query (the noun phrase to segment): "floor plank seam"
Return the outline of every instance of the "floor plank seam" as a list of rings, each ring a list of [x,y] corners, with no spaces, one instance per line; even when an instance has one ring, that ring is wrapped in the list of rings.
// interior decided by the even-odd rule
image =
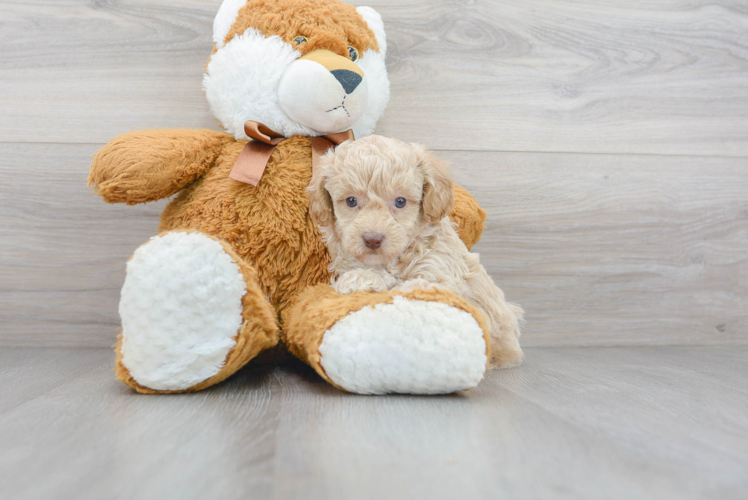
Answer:
[[[441,148],[434,147],[430,149],[435,152],[476,153],[512,154],[553,155],[573,155],[606,156],[658,157],[675,158],[706,158],[736,160],[744,159],[748,160],[748,155],[697,154],[648,153],[644,152],[574,151],[532,150],[490,149],[475,149]],[[19,146],[38,145],[36,146],[53,145],[84,146],[93,146],[102,147],[107,143],[93,142],[80,142],[18,141],[6,141],[0,140],[0,145]],[[150,130],[148,127],[141,130]]]

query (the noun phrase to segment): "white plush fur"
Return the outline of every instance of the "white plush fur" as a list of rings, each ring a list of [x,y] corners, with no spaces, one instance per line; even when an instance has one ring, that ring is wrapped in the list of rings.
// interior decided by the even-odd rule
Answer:
[[[317,132],[330,133],[349,129],[352,123],[361,117],[368,103],[368,78],[364,78],[352,93],[348,94],[332,73],[323,66],[310,60],[299,59],[289,65],[280,82],[277,92],[278,100],[281,108],[290,119],[308,126]]]
[[[503,293],[494,283],[479,261],[478,255],[468,251],[448,217],[454,205],[453,184],[444,163],[420,146],[378,136],[370,137],[346,143],[323,156],[309,186],[310,213],[321,227],[333,260],[330,266],[333,276],[332,284],[338,293],[349,293],[357,291],[384,291],[403,286],[409,289],[419,286],[434,284],[458,294],[478,309],[486,319],[491,340],[490,366],[495,368],[517,366],[524,358],[518,341],[522,309],[506,301]],[[376,248],[367,247],[365,240],[376,234],[381,244]],[[402,207],[396,206],[397,200],[406,201]],[[351,199],[357,201],[353,207],[346,202]]]
[[[372,50],[367,50],[356,63],[364,70],[368,93],[368,97],[366,106],[360,118],[351,127],[356,138],[360,138],[368,136],[374,132],[377,122],[384,112],[389,101],[390,93],[390,84],[383,54]]]
[[[361,14],[369,27],[374,33],[379,46],[379,52],[367,49],[357,63],[365,72],[368,83],[369,96],[366,110],[352,127],[356,138],[361,138],[372,134],[379,118],[383,115],[390,97],[390,86],[385,61],[387,49],[387,40],[381,15],[371,7],[358,7],[357,11]]]
[[[242,323],[242,298],[246,292],[246,285],[239,268],[218,242],[201,234],[175,232],[153,238],[137,250],[127,266],[127,274],[121,297],[119,309],[123,327],[122,363],[140,385],[157,390],[185,390],[217,374],[224,365],[227,354],[235,345],[235,338]]]
[[[335,120],[326,120],[324,115],[314,115],[313,111],[326,110],[331,95],[342,91],[342,86],[333,78],[325,78],[325,83],[315,80],[315,72],[304,72],[287,81],[298,84],[283,87],[284,92],[279,96],[282,80],[287,71],[300,69],[294,63],[302,54],[276,36],[268,37],[251,27],[225,44],[222,43],[246,0],[224,0],[214,22],[214,40],[217,50],[209,62],[203,82],[205,92],[214,114],[224,128],[238,140],[248,139],[244,131],[244,123],[248,120],[258,121],[286,137],[296,135],[317,136],[352,128],[357,139],[372,134],[377,121],[383,114],[389,99],[390,91],[385,61],[386,39],[381,17],[374,9],[363,7],[357,9],[373,30],[382,52],[371,50],[364,52],[356,63],[364,71],[364,81],[354,93],[345,98],[349,117],[342,109],[330,115]],[[343,102],[344,91],[340,96],[337,106]],[[319,103],[308,102],[319,98]],[[284,109],[294,115],[290,118]],[[301,109],[300,102],[308,109]],[[310,89],[305,90],[303,83]]]
[[[320,346],[321,365],[331,380],[348,391],[364,394],[406,393],[419,394],[443,394],[474,387],[482,380],[486,366],[486,347],[482,329],[469,313],[443,303],[414,300],[396,297],[393,303],[366,307],[343,318],[327,331]]]
[[[365,6],[361,6],[356,9],[366,22],[370,29],[374,32],[379,48],[379,52],[384,56],[386,56],[387,48],[387,42],[382,17],[375,9]]]
[[[213,55],[207,69],[203,84],[209,102],[214,114],[228,133],[234,135],[236,139],[248,139],[244,131],[244,123],[248,120],[259,121],[275,131],[287,137],[295,135],[318,135],[311,129],[289,119],[281,109],[278,102],[277,89],[280,81],[287,67],[297,59],[301,54],[277,36],[267,37],[257,30],[250,28],[243,34],[235,37]]]
[[[221,5],[214,20],[213,29],[213,40],[219,50],[224,44],[224,40],[230,29],[236,20],[238,13],[246,3],[246,0],[224,0]]]

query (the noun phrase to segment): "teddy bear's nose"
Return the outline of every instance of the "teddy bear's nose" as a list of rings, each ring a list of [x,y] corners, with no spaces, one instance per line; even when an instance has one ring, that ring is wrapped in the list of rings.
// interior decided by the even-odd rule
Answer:
[[[372,250],[379,249],[385,237],[385,235],[381,233],[364,233],[363,238],[365,246]]]
[[[330,71],[334,77],[340,82],[344,89],[347,94],[351,94],[358,86],[362,82],[362,77],[358,74],[352,71],[343,69],[338,69]]]

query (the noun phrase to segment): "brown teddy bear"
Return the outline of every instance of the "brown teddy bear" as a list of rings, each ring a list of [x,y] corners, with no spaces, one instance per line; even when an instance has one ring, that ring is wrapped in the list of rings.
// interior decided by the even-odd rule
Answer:
[[[457,295],[439,289],[338,295],[330,288],[329,255],[308,212],[307,189],[317,155],[345,140],[371,134],[389,99],[389,84],[385,65],[386,41],[381,17],[371,7],[356,8],[335,0],[224,0],[214,23],[214,50],[205,72],[204,89],[214,114],[226,132],[206,130],[155,130],[122,134],[96,153],[88,180],[107,203],[144,203],[175,195],[161,216],[160,233],[136,250],[128,265],[119,308],[123,328],[116,349],[116,378],[142,393],[194,392],[220,382],[279,341],[337,387],[360,393],[442,393],[474,387],[483,377],[489,353],[485,325],[479,313]],[[457,186],[451,216],[468,248],[480,239],[485,213],[468,193]]]

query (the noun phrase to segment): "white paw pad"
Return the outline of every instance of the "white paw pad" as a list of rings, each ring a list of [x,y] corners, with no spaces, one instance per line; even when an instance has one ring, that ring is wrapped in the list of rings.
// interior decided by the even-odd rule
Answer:
[[[392,304],[383,303],[361,309],[346,316],[327,331],[320,346],[321,364],[329,378],[338,385],[351,392],[366,394],[405,393],[412,394],[443,394],[474,387],[482,380],[486,367],[486,346],[482,330],[473,316],[455,307],[441,303],[395,297]]]
[[[242,298],[246,292],[246,284],[238,266],[218,242],[199,233],[180,233],[176,232],[153,238],[137,250],[127,266],[127,274],[121,297],[119,308],[123,329],[122,363],[140,385],[157,390],[185,390],[217,374],[223,366],[227,355],[234,346],[237,333],[242,324]]]

